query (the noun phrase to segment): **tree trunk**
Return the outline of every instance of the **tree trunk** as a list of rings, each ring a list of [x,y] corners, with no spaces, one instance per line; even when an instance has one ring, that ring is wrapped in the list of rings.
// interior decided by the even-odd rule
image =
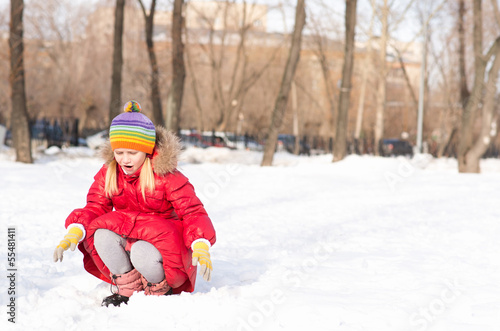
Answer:
[[[472,147],[465,156],[465,172],[472,173],[480,173],[480,159],[487,150],[490,145],[492,138],[496,136],[497,132],[494,123],[496,124],[496,118],[495,114],[496,108],[496,85],[500,68],[500,46],[497,46],[495,58],[491,67],[488,73],[488,80],[485,87],[484,101],[482,107],[482,120],[480,133]]]
[[[290,51],[281,84],[279,93],[275,103],[275,106],[273,111],[271,124],[268,130],[267,138],[264,149],[264,155],[260,166],[271,166],[275,151],[278,135],[283,123],[284,116],[292,83],[300,56],[301,46],[302,32],[306,19],[304,0],[297,0],[297,3],[295,19],[295,24]]]
[[[361,140],[361,135],[364,110],[365,102],[366,88],[368,80],[368,73],[373,71],[372,49],[373,31],[373,27],[376,15],[376,10],[375,5],[372,5],[372,13],[370,22],[368,43],[367,48],[366,56],[361,67],[362,71],[362,78],[360,90],[359,100],[356,118],[356,122],[354,136],[356,147],[358,153],[363,154],[364,150],[363,142]]]
[[[384,6],[382,9],[382,29],[380,41],[379,66],[377,79],[378,78],[377,98],[376,105],[376,121],[374,130],[375,136],[374,147],[375,155],[380,155],[380,144],[383,137],[384,129],[384,115],[386,103],[386,95],[387,91],[386,84],[386,58],[387,52],[388,28],[388,1],[384,0]]]
[[[335,125],[336,121],[335,107],[336,101],[335,90],[333,86],[327,59],[326,58],[323,42],[321,36],[318,36],[318,56],[323,76],[325,83],[326,96],[329,104],[329,112],[331,115],[331,122],[330,122],[332,133],[331,131],[331,135],[332,139],[335,135],[336,127]]]
[[[178,133],[180,130],[180,113],[182,105],[182,101],[184,90],[184,85],[186,74],[184,58],[184,45],[182,39],[183,22],[182,11],[184,3],[184,0],[175,0],[172,21],[172,62],[173,70],[172,83],[168,98],[167,104],[166,127],[174,132]]]
[[[461,90],[462,104],[465,105],[462,113],[461,128],[458,146],[458,164],[459,172],[467,172],[466,155],[472,145],[473,137],[473,126],[476,112],[481,98],[480,94],[482,93],[485,68],[484,60],[481,59],[482,55],[482,29],[481,22],[478,22],[481,16],[481,0],[474,0],[473,11],[474,21],[473,34],[474,58],[474,71],[475,75],[471,94],[463,91],[465,80],[461,77]],[[465,73],[465,68],[459,68],[462,77],[462,71]],[[465,65],[465,61],[461,60],[460,65]],[[459,32],[464,33],[464,31],[459,29]],[[466,14],[464,11],[459,14]],[[464,38],[462,35],[458,38]],[[465,50],[460,49],[461,52]]]
[[[485,116],[485,105],[491,101],[485,98],[494,98],[494,92],[487,89],[484,101],[482,97],[484,90],[484,83],[486,67],[492,56],[495,56],[494,64],[490,69],[489,73],[490,79],[496,77],[497,73],[491,72],[497,65],[498,48],[500,47],[500,37],[496,39],[485,56],[482,52],[482,0],[474,0],[473,11],[473,23],[474,67],[474,81],[472,91],[466,100],[461,101],[466,104],[462,114],[461,129],[458,150],[458,168],[459,172],[479,172],[479,159],[484,152],[479,155],[481,148],[473,146],[473,131],[476,114],[481,102],[483,103],[483,117]],[[485,123],[483,118],[482,130],[491,130],[491,118],[487,118],[490,124]],[[481,134],[478,139],[480,140],[486,138]],[[481,142],[477,142],[476,145],[481,144]]]
[[[153,122],[157,125],[164,125],[159,82],[159,69],[155,52],[153,38],[153,26],[156,3],[156,0],[152,0],[150,7],[149,14],[147,13],[142,0],[138,0],[139,3],[142,9],[145,22],[146,44],[152,73],[151,80],[151,95]]]
[[[464,25],[465,13],[465,5],[464,0],[459,0],[459,10],[458,23],[459,45],[459,65],[460,87],[460,95],[461,103],[464,110],[470,95],[470,92],[467,86],[466,70],[465,47],[465,29]]]
[[[197,80],[194,68],[192,64],[191,57],[189,49],[190,42],[188,40],[188,34],[185,30],[186,40],[186,44],[187,46],[185,50],[186,52],[186,60],[188,67],[190,71],[191,82],[191,86],[193,93],[195,101],[196,107],[197,120],[197,124],[196,129],[197,127],[198,132],[202,132],[204,129],[203,113],[203,109],[201,104],[200,95],[198,91]]]
[[[299,155],[300,153],[300,143],[299,122],[299,115],[297,97],[297,90],[295,81],[292,81],[291,91],[293,118],[293,134],[295,138],[294,145],[293,154],[295,155]]]
[[[337,121],[337,126],[333,161],[339,161],[345,158],[347,151],[347,140],[348,118],[348,114],[350,98],[352,73],[354,62],[354,43],[356,20],[356,10],[357,0],[346,0],[345,25],[345,46],[344,61],[342,75],[342,80],[339,101],[339,107]]]
[[[109,123],[118,115],[122,112],[121,105],[122,105],[121,98],[121,91],[122,69],[123,64],[122,45],[123,34],[124,14],[125,0],[116,0],[114,32],[113,53],[112,77],[111,95],[109,109]]]
[[[10,57],[10,78],[12,111],[11,120],[13,144],[16,151],[16,162],[33,163],[31,151],[31,137],[27,110],[24,71],[24,54],[23,31],[23,18],[24,0],[11,0],[11,18],[9,39]]]

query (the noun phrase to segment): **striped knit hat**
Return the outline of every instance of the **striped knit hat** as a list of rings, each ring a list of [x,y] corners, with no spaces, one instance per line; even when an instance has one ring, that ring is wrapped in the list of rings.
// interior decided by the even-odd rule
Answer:
[[[109,136],[112,149],[123,148],[132,149],[144,152],[148,154],[152,154],[154,149],[156,136],[155,127],[151,120],[148,117],[141,113],[141,107],[139,103],[133,100],[126,103],[124,107],[124,112],[113,119],[110,128]]]

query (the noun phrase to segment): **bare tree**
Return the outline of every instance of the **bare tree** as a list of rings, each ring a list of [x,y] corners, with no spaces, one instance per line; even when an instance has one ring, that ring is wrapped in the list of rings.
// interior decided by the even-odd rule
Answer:
[[[492,125],[497,122],[494,113],[495,109],[496,83],[500,66],[500,37],[498,37],[484,55],[483,53],[482,0],[474,0],[473,5],[473,37],[474,59],[474,81],[470,95],[463,101],[465,108],[463,109],[458,154],[458,172],[476,173],[480,172],[479,161],[481,157],[487,149],[491,141],[490,133],[492,130]],[[481,130],[479,135],[474,142],[473,131],[477,110],[482,107],[482,115]],[[495,15],[499,17],[498,6],[494,3]],[[486,67],[490,67],[487,74],[487,81],[485,82]],[[466,96],[467,93],[462,92],[462,96]],[[492,61],[491,66],[487,65]]]
[[[292,42],[287,63],[285,69],[282,80],[279,93],[277,97],[272,115],[271,123],[269,128],[265,145],[263,159],[260,166],[271,166],[275,151],[279,131],[282,126],[284,116],[286,109],[290,90],[300,56],[302,35],[302,31],[304,27],[306,19],[304,0],[297,0],[297,4],[295,18],[295,25],[293,33]]]
[[[438,54],[437,50],[432,47],[430,49],[433,61],[436,65],[442,80],[440,89],[443,96],[443,103],[444,105],[440,111],[440,116],[439,120],[440,126],[439,130],[440,134],[438,138],[438,148],[435,155],[439,158],[448,153],[452,142],[455,137],[458,130],[458,114],[455,97],[458,93],[457,84],[450,83],[457,80],[456,69],[457,65],[451,65],[442,63],[446,57],[445,53],[450,53],[454,51],[444,47]],[[453,34],[446,38],[446,44],[450,45]],[[450,70],[452,74],[448,74]]]
[[[464,23],[466,10],[465,9],[465,0],[459,0],[458,28],[459,46],[458,54],[459,56],[459,63],[460,85],[460,97],[463,109],[465,109],[467,102],[469,98],[470,94],[467,84],[465,49],[465,30]]]
[[[172,83],[168,97],[166,113],[166,127],[174,132],[178,132],[180,129],[180,112],[182,104],[182,100],[184,91],[184,84],[186,75],[186,71],[184,59],[184,45],[182,40],[183,20],[182,11],[184,3],[184,0],[174,0],[174,6],[172,24],[172,68],[173,72],[172,79]]]
[[[233,1],[226,0],[218,3],[216,8],[204,13],[193,5],[192,9],[205,24],[208,30],[208,44],[199,43],[199,47],[208,59],[210,71],[212,103],[212,108],[219,111],[216,121],[216,129],[222,131],[227,130],[235,114],[244,109],[245,98],[251,89],[259,80],[267,69],[269,69],[280,50],[280,47],[276,47],[269,58],[265,59],[263,65],[259,68],[252,68],[248,48],[248,37],[253,25],[266,14],[259,11],[257,5],[248,5],[246,0],[242,1],[240,9]],[[198,103],[200,98],[197,87],[194,91],[198,109],[201,113],[201,103]],[[193,85],[197,81],[195,72],[191,70],[190,75],[194,78]],[[238,43],[234,46],[236,40]]]
[[[364,111],[366,95],[366,89],[369,75],[373,70],[372,50],[373,36],[373,27],[376,16],[376,8],[374,2],[376,0],[370,0],[372,8],[372,12],[368,32],[368,40],[366,50],[366,55],[363,61],[361,68],[362,71],[361,84],[358,105],[356,117],[356,122],[354,136],[357,152],[363,153],[364,149],[364,145],[360,138],[361,138]]]
[[[154,46],[153,37],[153,28],[156,0],[152,0],[150,5],[149,14],[147,12],[142,0],[138,0],[142,10],[145,22],[145,29],[146,43],[151,69],[151,95],[153,122],[157,125],[164,125],[160,92],[159,83],[159,68]]]
[[[384,0],[384,3],[381,9],[381,22],[382,24],[380,42],[380,46],[378,62],[378,74],[377,76],[378,80],[376,104],[376,120],[374,130],[375,135],[374,140],[374,147],[375,155],[380,155],[380,150],[379,146],[384,132],[384,116],[386,104],[387,86],[386,87],[387,66],[386,62],[387,52],[387,46],[389,35],[388,19],[389,13],[388,0]]]
[[[378,55],[374,65],[375,71],[375,77],[377,81],[376,94],[376,109],[374,131],[374,151],[376,155],[380,155],[380,143],[384,135],[384,131],[387,93],[387,79],[390,68],[387,62],[387,48],[391,41],[391,35],[405,19],[408,12],[415,0],[408,0],[400,13],[397,13],[397,5],[402,2],[383,0],[381,5],[378,7],[375,1],[370,1],[371,5],[377,7],[376,11],[378,14],[381,25],[379,43]]]
[[[203,111],[202,104],[200,96],[198,89],[197,74],[196,76],[195,71],[190,50],[190,47],[186,47],[185,52],[186,56],[186,60],[189,70],[191,74],[191,86],[194,96],[196,111],[197,114],[196,119],[196,127],[199,132],[202,132],[204,129],[204,122],[203,117],[204,113]],[[187,29],[185,29],[185,33],[186,43],[188,45],[190,44],[189,37],[189,33],[187,33]]]
[[[321,1],[321,9],[319,14],[314,11],[308,12],[310,25],[307,26],[313,31],[311,37],[315,48],[313,51],[318,59],[325,86],[326,99],[327,99],[329,107],[327,116],[329,129],[331,140],[336,134],[335,120],[337,115],[335,111],[338,104],[335,90],[334,77],[335,72],[331,63],[332,61],[331,55],[327,54],[328,50],[329,37],[332,33],[323,26],[322,18],[326,16],[328,17],[334,14],[328,6],[328,5]],[[334,20],[329,20],[330,24]],[[298,146],[298,136],[296,143]]]
[[[83,75],[87,72],[85,66],[78,60],[88,57],[87,49],[84,45],[84,38],[80,38],[84,31],[85,19],[85,10],[68,1],[46,0],[47,1],[30,3],[29,10],[25,14],[24,20],[26,24],[25,29],[30,36],[26,46],[26,51],[28,55],[26,72],[29,72],[29,92],[28,96],[29,114],[32,121],[45,117],[55,117],[67,119],[77,114],[76,109],[81,102],[82,89],[88,84],[88,80],[83,80]],[[65,19],[61,21],[59,13],[64,13]],[[94,67],[98,65],[94,59]],[[51,87],[49,92],[47,86]]]
[[[11,94],[10,87],[10,83],[9,79],[0,80],[0,106],[0,125],[9,125],[6,123],[10,123],[11,111],[10,104]],[[2,48],[0,48],[0,75],[3,77],[9,77],[10,73],[10,53],[9,48],[8,41],[4,40],[2,42]],[[8,7],[11,3],[7,3],[0,7],[3,10],[0,10],[0,27],[5,29],[9,26],[10,14]],[[0,144],[4,143],[0,140]]]
[[[348,115],[351,87],[351,81],[354,63],[354,51],[355,47],[354,43],[356,20],[356,14],[357,0],[346,0],[345,21],[345,44],[344,61],[342,75],[342,81],[340,91],[339,104],[337,122],[337,126],[333,161],[339,161],[345,158],[347,151],[347,137]]]
[[[10,57],[10,74],[12,113],[11,118],[13,142],[16,153],[16,161],[20,162],[29,163],[33,162],[31,151],[31,139],[26,100],[24,65],[23,18],[24,0],[11,0],[11,18],[9,39]]]
[[[124,14],[125,0],[116,0],[114,30],[113,53],[112,77],[111,94],[109,109],[109,118],[108,120],[110,123],[113,118],[121,113],[121,84],[122,78],[123,56],[123,46],[122,42],[123,36]]]

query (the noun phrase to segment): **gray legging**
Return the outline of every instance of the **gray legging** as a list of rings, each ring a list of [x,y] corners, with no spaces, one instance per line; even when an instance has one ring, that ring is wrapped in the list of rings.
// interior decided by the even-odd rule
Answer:
[[[154,283],[159,283],[165,278],[162,257],[160,253],[153,245],[148,242],[140,240],[131,245],[130,253],[125,250],[126,244],[126,239],[107,229],[97,229],[94,235],[94,245],[97,252],[100,257],[112,274],[123,274],[135,268],[141,274],[145,277],[147,281]]]

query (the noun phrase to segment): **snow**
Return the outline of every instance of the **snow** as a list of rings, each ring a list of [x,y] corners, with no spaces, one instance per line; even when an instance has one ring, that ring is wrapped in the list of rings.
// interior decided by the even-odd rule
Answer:
[[[0,171],[2,175],[0,194],[0,265],[4,271],[0,281],[0,330],[133,330],[142,329],[191,330],[364,330],[372,331],[409,330],[498,331],[500,326],[500,239],[500,210],[496,208],[498,183],[500,179],[500,160],[490,159],[482,161],[483,174],[458,174],[456,160],[420,155],[412,159],[365,156],[350,156],[338,163],[331,163],[332,155],[300,157],[282,153],[276,154],[273,167],[259,167],[262,153],[213,148],[203,149],[190,148],[184,152],[180,170],[190,178],[214,223],[218,240],[211,250],[214,268],[212,282],[206,283],[199,276],[195,292],[166,297],[147,297],[140,293],[131,297],[129,304],[121,307],[100,307],[101,299],[110,294],[109,286],[84,271],[81,252],[66,252],[63,263],[52,262],[53,250],[65,234],[64,220],[72,210],[83,206],[88,188],[102,163],[89,148],[67,148],[38,154],[35,164],[15,163],[12,150],[3,147],[0,151]],[[15,286],[16,324],[9,322],[10,283],[7,262],[8,227],[15,227],[17,256]]]

